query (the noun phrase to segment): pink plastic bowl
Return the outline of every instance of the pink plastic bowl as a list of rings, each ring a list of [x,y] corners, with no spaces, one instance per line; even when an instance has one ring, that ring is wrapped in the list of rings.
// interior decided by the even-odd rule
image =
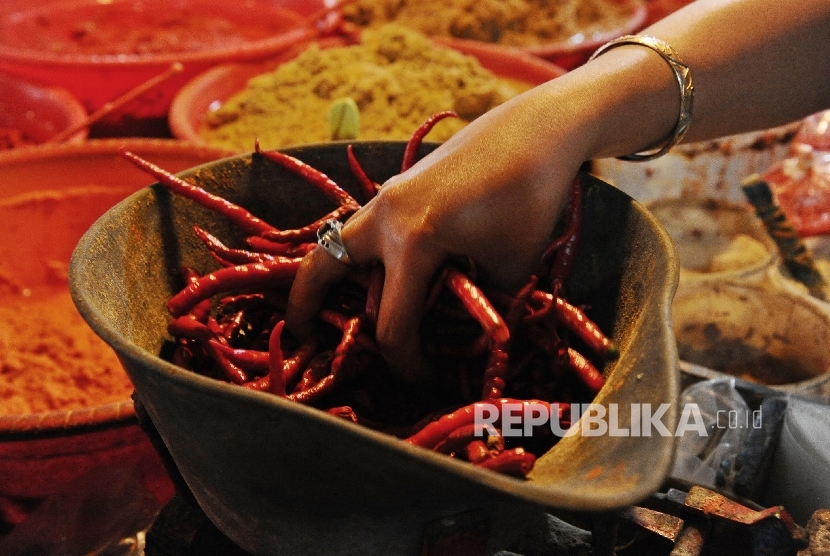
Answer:
[[[62,88],[38,85],[11,76],[0,74],[0,128],[8,128],[18,130],[27,139],[36,144],[45,142],[54,136],[84,121],[87,117],[87,112],[83,105],[68,91]],[[81,142],[88,136],[85,128],[69,138],[68,142]]]
[[[606,4],[611,5],[622,4],[630,7],[630,15],[620,27],[609,28],[590,34],[577,34],[565,40],[530,46],[516,47],[528,53],[551,62],[567,70],[573,69],[587,61],[593,52],[608,41],[627,34],[634,34],[646,26],[649,15],[649,8],[646,3],[649,0],[605,0]],[[443,41],[460,50],[465,48],[467,44],[481,42],[470,39],[448,38]],[[436,13],[434,17],[439,18],[441,13]],[[399,23],[406,25],[405,20]]]
[[[255,76],[272,70],[281,64],[297,56],[308,44],[297,45],[282,55],[259,64],[230,64],[215,67],[198,76],[184,86],[174,98],[169,113],[169,125],[174,137],[200,144],[207,144],[199,133],[208,112],[215,109],[232,96],[244,89],[249,79]],[[566,70],[554,64],[516,49],[474,41],[464,41],[457,44],[453,40],[435,39],[436,43],[451,47],[477,58],[484,67],[502,77],[537,85],[565,74]],[[321,47],[343,46],[347,41],[337,38],[329,38],[318,41]]]
[[[694,0],[647,0],[648,16],[646,23],[647,26],[650,25],[685,6],[691,3]]]
[[[92,0],[54,0],[0,12],[0,70],[33,81],[64,87],[72,92],[91,113],[166,70],[176,61],[184,64],[183,71],[105,119],[111,123],[126,119],[164,118],[175,93],[184,83],[209,67],[228,62],[264,59],[316,33],[300,13],[266,0],[179,0],[174,3],[164,0],[114,0],[103,2]],[[305,11],[310,12],[323,5],[318,1],[283,0],[290,6],[305,6]],[[118,41],[118,37],[124,37],[122,45]]]
[[[649,13],[648,8],[645,4],[639,5],[633,1],[634,10],[623,26],[601,32],[594,33],[590,36],[576,35],[565,41],[535,46],[530,46],[522,48],[527,52],[553,62],[569,70],[574,68],[586,62],[595,51],[606,42],[624,35],[636,33],[645,27]],[[617,3],[621,0],[607,0],[611,3]]]
[[[119,157],[118,149],[122,146],[173,171],[180,171],[230,155],[224,150],[191,145],[179,141],[143,139],[113,140],[91,140],[81,144],[37,146],[0,153],[0,258],[6,278],[35,289],[48,280],[44,264],[46,260],[68,263],[75,245],[85,231],[101,215],[127,195],[153,182],[151,178]],[[103,470],[135,472],[146,488],[161,503],[172,495],[172,486],[151,443],[139,426],[132,400],[127,398],[121,401],[81,409],[0,416],[0,529],[23,522],[33,506],[59,492],[86,475]],[[13,199],[28,198],[41,193],[49,199],[57,199],[48,210],[26,210],[26,222],[15,221],[8,214],[21,214],[1,207],[14,206]],[[63,191],[75,191],[96,186],[95,194],[59,196]]]

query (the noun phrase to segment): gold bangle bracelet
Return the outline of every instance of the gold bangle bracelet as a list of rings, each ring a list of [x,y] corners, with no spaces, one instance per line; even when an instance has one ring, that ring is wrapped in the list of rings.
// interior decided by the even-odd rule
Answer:
[[[628,44],[634,44],[644,46],[658,53],[670,66],[676,77],[680,92],[680,113],[674,130],[662,146],[651,152],[632,154],[617,157],[622,160],[635,161],[645,161],[654,159],[665,154],[674,146],[680,142],[688,129],[691,120],[694,95],[694,90],[690,68],[682,62],[671,47],[662,40],[650,36],[640,35],[626,35],[608,42],[594,52],[589,61],[615,47]]]

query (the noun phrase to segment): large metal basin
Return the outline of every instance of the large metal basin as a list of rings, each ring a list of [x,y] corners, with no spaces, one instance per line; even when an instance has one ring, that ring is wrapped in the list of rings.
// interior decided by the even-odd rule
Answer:
[[[324,554],[419,554],[423,524],[469,510],[481,510],[494,516],[520,515],[524,510],[553,509],[568,512],[606,512],[635,503],[657,490],[671,469],[675,440],[670,436],[576,436],[565,438],[539,459],[528,481],[500,475],[402,442],[301,405],[211,379],[177,367],[159,357],[169,318],[164,304],[177,288],[177,269],[182,264],[205,266],[210,258],[191,232],[191,224],[211,221],[211,232],[226,239],[235,233],[211,213],[156,186],[138,192],[111,210],[88,231],[76,248],[70,270],[71,291],[78,308],[90,325],[116,350],[135,385],[136,393],[198,502],[217,527],[240,546],[255,554]],[[669,237],[647,210],[617,189],[585,175],[585,233],[568,289],[572,301],[591,304],[600,324],[621,346],[621,357],[609,366],[607,383],[595,402],[621,406],[619,427],[628,427],[629,403],[672,404],[662,420],[671,429],[678,418],[679,371],[669,312],[680,269]],[[283,229],[304,224],[332,209],[323,194],[257,155],[246,154],[199,166],[180,174],[247,207]],[[345,143],[285,149],[328,174],[347,189],[357,190],[346,163]],[[377,181],[398,171],[403,151],[403,142],[356,143],[356,154]]]

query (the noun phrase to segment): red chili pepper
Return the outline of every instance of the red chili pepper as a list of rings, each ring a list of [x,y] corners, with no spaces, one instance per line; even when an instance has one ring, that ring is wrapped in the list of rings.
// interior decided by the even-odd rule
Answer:
[[[502,396],[506,383],[507,370],[509,359],[506,346],[494,341],[492,345],[487,365],[485,369],[481,398],[485,400],[490,400],[499,398]]]
[[[219,263],[225,266],[232,266],[275,259],[272,255],[239,249],[230,248],[225,245],[217,238],[208,232],[197,226],[193,226],[194,231],[207,247],[209,251]]]
[[[576,207],[571,201],[568,211],[565,224],[565,230],[560,236],[549,243],[542,257],[543,264],[547,264],[554,256],[559,249],[577,232],[581,222],[578,218],[574,218],[574,213]]]
[[[195,280],[170,299],[167,304],[169,312],[175,317],[183,315],[200,302],[224,291],[247,288],[265,287],[278,284],[282,281],[295,278],[301,259],[278,258],[278,259],[230,267],[225,267],[203,276]]]
[[[216,345],[227,340],[220,336],[206,324],[201,323],[186,315],[175,319],[168,323],[168,331],[171,335],[181,338],[191,338],[197,341],[202,348],[215,360],[231,382],[241,385],[249,380],[245,371],[227,359]]]
[[[265,295],[261,293],[252,293],[250,294],[243,294],[227,296],[220,299],[218,305],[224,311],[229,311],[241,309],[254,309],[261,306],[268,301]]]
[[[212,308],[212,303],[210,299],[206,299],[193,307],[188,315],[199,322],[205,322],[210,315]],[[200,277],[200,274],[193,269],[188,267],[183,267],[180,272],[186,283],[191,283]]]
[[[357,343],[357,339],[364,319],[359,315],[350,318],[343,329],[343,336],[335,351],[335,355],[332,361],[332,375],[338,374],[348,353]]]
[[[186,369],[191,369],[191,364],[194,354],[187,344],[190,342],[185,339],[180,339],[179,343],[173,353],[172,360],[173,364]]]
[[[288,395],[289,399],[298,403],[307,404],[313,403],[332,391],[335,385],[335,378],[332,374],[328,374],[306,388],[298,392],[294,392]]]
[[[281,342],[281,335],[284,325],[284,321],[279,321],[275,326],[272,331],[269,338],[269,386],[268,391],[276,395],[286,397],[286,382],[284,374],[284,369]]]
[[[511,334],[516,330],[527,311],[527,303],[535,291],[538,284],[538,277],[534,274],[528,282],[516,295],[511,301],[505,317],[505,321]]]
[[[533,294],[534,299],[538,299],[554,308],[553,313],[556,319],[577,335],[596,353],[607,359],[616,359],[619,355],[619,350],[615,343],[605,335],[598,325],[588,317],[582,309],[569,303],[558,295],[554,298],[553,294],[537,290]]]
[[[307,366],[303,371],[300,380],[293,389],[293,395],[306,390],[318,382],[324,377],[330,373],[331,362],[334,356],[334,350],[325,350],[316,354],[309,362]]]
[[[350,406],[340,406],[336,407],[330,408],[326,410],[329,414],[345,419],[354,423],[359,423],[359,419],[357,415],[354,411]]]
[[[267,374],[264,376],[262,376],[244,383],[240,386],[253,390],[262,391],[268,391],[270,384],[270,378]]]
[[[476,463],[483,461],[491,457],[490,451],[486,444],[481,440],[473,440],[466,446],[466,458],[469,462]]]
[[[583,193],[580,179],[578,175],[573,182],[568,212],[569,223],[568,228],[569,234],[564,243],[556,252],[549,274],[551,284],[554,289],[565,282],[570,273],[576,258],[582,233],[583,203]]]
[[[422,428],[422,429],[405,440],[408,443],[430,449],[432,449],[442,441],[454,430],[462,426],[474,424],[475,407],[477,403],[483,402],[477,402],[463,407],[441,417],[437,420],[431,422]]]
[[[244,370],[231,362],[216,348],[214,343],[204,342],[204,347],[213,357],[230,381],[238,385],[242,385],[250,380]]]
[[[355,207],[355,210],[361,206],[351,195],[325,174],[314,168],[308,164],[294,157],[279,151],[271,150],[267,151],[261,150],[257,139],[255,146],[255,151],[269,160],[275,162],[306,179],[309,182],[317,187],[327,196],[339,205],[349,205]]]
[[[541,400],[521,400],[510,398],[500,398],[482,402],[478,402],[464,406],[429,423],[416,433],[404,440],[408,443],[426,448],[432,449],[442,441],[455,430],[462,426],[474,424],[477,405],[484,405],[488,409],[494,405],[500,412],[495,422],[501,422],[501,407],[505,404],[519,404],[523,406],[527,404],[540,404],[545,405],[550,415],[551,407],[549,403]],[[558,416],[563,415],[563,406],[560,405]]]
[[[585,357],[577,351],[572,348],[568,348],[569,364],[569,368],[575,372],[586,386],[595,394],[601,390],[605,383],[605,379],[596,367]]]
[[[345,333],[351,319],[341,313],[330,309],[321,309],[319,315],[321,320],[339,329]],[[372,338],[364,334],[360,333],[355,338],[357,345],[374,353],[379,353],[379,348]]]
[[[224,336],[222,327],[219,324],[214,317],[210,316],[207,320],[205,324],[216,335],[218,339],[222,341],[226,341]]]
[[[470,442],[476,439],[476,427],[472,424],[463,425],[454,430],[445,438],[435,446],[434,450],[441,453],[450,454],[466,448]]]
[[[417,129],[408,142],[404,154],[401,169],[401,173],[409,169],[415,162],[415,158],[424,138],[440,120],[449,117],[458,117],[457,113],[453,111],[445,111],[433,114]]]
[[[353,204],[346,204],[338,207],[319,219],[308,225],[298,229],[282,230],[277,230],[265,233],[260,236],[263,238],[275,242],[288,242],[299,243],[308,242],[312,240],[316,242],[317,232],[326,221],[332,219],[341,219],[357,210],[358,206]]]
[[[312,337],[301,344],[290,357],[283,359],[283,374],[286,385],[293,382],[299,372],[307,367],[316,354],[317,346],[317,341]],[[264,375],[243,385],[252,389],[264,391],[269,391],[270,385],[270,376],[269,372],[270,364],[269,352],[264,352],[249,350],[235,350],[223,345],[221,351],[227,356],[229,352],[245,354],[243,360],[248,360],[249,355],[258,374],[265,373]],[[327,360],[324,365],[326,369],[331,360]],[[245,368],[245,364],[239,366]]]
[[[260,376],[266,374],[269,369],[269,353],[265,351],[259,351],[255,350],[234,348],[226,344],[222,344],[216,340],[209,340],[216,343],[216,347],[223,355],[227,359],[234,364],[245,370],[248,374]]]
[[[310,364],[316,353],[318,346],[318,340],[313,336],[311,336],[298,347],[290,357],[284,360],[284,365],[283,370],[285,378],[286,384],[291,383],[295,380],[297,375]]]
[[[532,453],[526,452],[523,448],[519,447],[518,448],[510,449],[476,463],[480,467],[501,473],[518,477],[526,477],[534,465],[536,458]]]
[[[196,339],[201,342],[208,342],[212,340],[220,341],[216,333],[208,325],[197,320],[189,315],[184,315],[169,322],[167,327],[168,333],[175,337]]]
[[[380,187],[381,186],[370,179],[355,156],[352,145],[347,145],[347,155],[350,168],[353,174],[361,186],[365,198],[367,202],[375,197]]]
[[[359,332],[362,321],[360,315],[349,319],[344,329],[342,338],[334,353],[329,374],[325,376],[315,384],[300,392],[291,394],[288,398],[301,403],[312,403],[330,392],[338,382],[343,379],[343,365],[347,355],[356,344],[356,339]]]
[[[455,294],[470,313],[481,325],[484,330],[497,342],[505,344],[509,341],[510,335],[505,322],[483,293],[467,276],[457,269],[448,267],[444,281],[451,291]]]
[[[529,301],[528,311],[524,318],[524,323],[530,323],[539,322],[545,319],[551,313],[554,306],[554,296],[548,292],[537,290],[533,292]]]
[[[573,234],[577,225],[575,221],[571,220],[567,225],[567,227],[561,236],[550,242],[546,248],[545,252],[543,254],[542,259],[543,265],[547,264],[555,255],[558,251],[567,241]]]
[[[253,215],[245,209],[186,181],[166,171],[146,160],[122,148],[118,150],[121,155],[140,169],[154,176],[163,185],[174,192],[198,203],[225,216],[247,233],[252,235],[256,235],[275,230],[273,226]]]
[[[245,310],[239,310],[228,318],[223,320],[220,324],[222,327],[222,334],[229,342],[238,335],[243,325],[245,317]]]
[[[279,255],[289,257],[302,257],[312,250],[317,246],[316,239],[316,235],[313,241],[302,243],[272,241],[258,236],[250,236],[245,238],[245,241],[252,250],[272,255]]]

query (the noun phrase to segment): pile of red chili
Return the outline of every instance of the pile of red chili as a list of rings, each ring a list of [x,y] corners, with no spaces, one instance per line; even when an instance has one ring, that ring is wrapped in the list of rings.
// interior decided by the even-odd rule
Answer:
[[[379,353],[373,335],[384,276],[382,266],[352,268],[344,281],[331,289],[320,312],[317,334],[301,342],[282,329],[287,297],[302,257],[316,246],[316,232],[329,218],[345,219],[360,207],[358,201],[325,175],[301,161],[278,151],[261,151],[257,143],[256,154],[301,175],[336,203],[337,209],[300,229],[279,230],[242,208],[173,175],[125,150],[122,155],[171,190],[226,216],[246,234],[245,247],[230,247],[200,227],[193,227],[221,268],[202,274],[198,269],[182,269],[183,289],[170,299],[167,306],[172,317],[167,330],[176,339],[171,359],[176,365],[244,387],[271,393],[396,436],[405,441],[510,475],[526,476],[538,455],[547,451],[559,438],[547,427],[536,427],[532,436],[516,438],[490,433],[474,422],[476,402],[501,408],[506,403],[557,405],[560,428],[569,426],[569,404],[590,402],[605,382],[595,363],[618,356],[617,348],[580,308],[567,302],[561,295],[577,251],[582,227],[582,191],[578,179],[574,182],[562,234],[551,242],[542,259],[538,273],[530,277],[526,286],[514,294],[476,282],[475,269],[447,265],[438,277],[429,297],[422,322],[423,349],[438,371],[439,381],[425,385],[403,384],[391,373]],[[405,150],[402,171],[412,166],[422,139],[437,121],[454,113],[434,114],[413,135]],[[381,187],[365,174],[349,145],[348,161],[366,199],[372,198]],[[587,357],[575,349],[575,345],[591,350]]]

